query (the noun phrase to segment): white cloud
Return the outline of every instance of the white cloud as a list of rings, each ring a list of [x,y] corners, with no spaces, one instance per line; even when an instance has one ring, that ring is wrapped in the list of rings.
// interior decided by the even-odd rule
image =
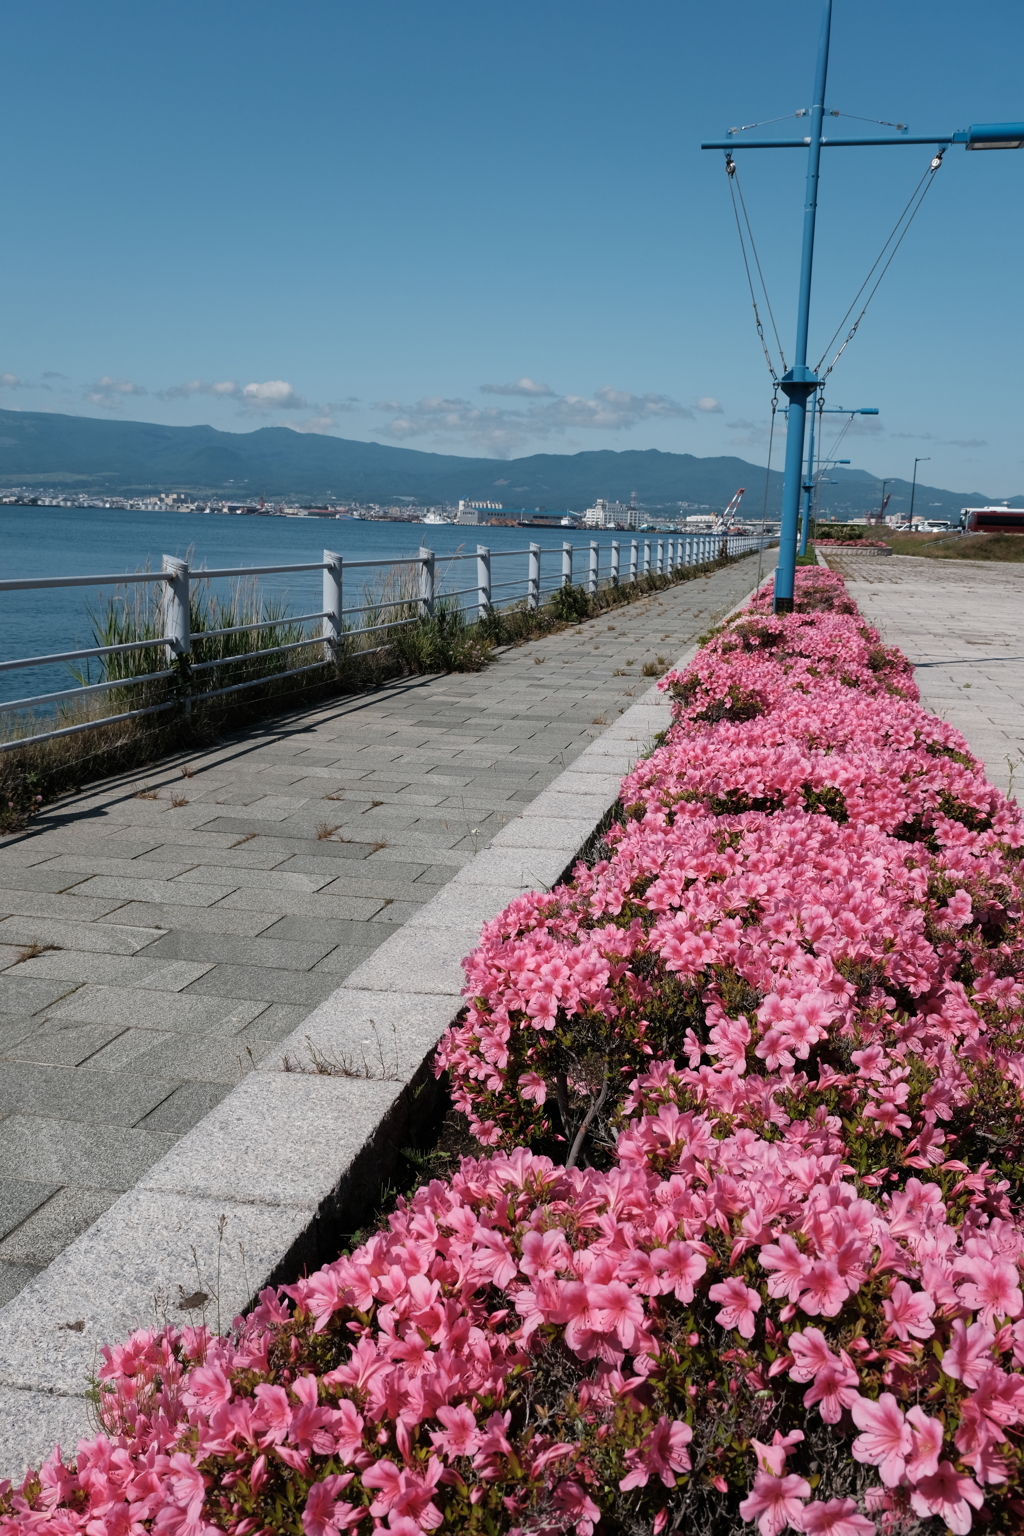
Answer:
[[[261,414],[281,410],[304,410],[310,408],[310,403],[283,379],[249,383],[244,386],[233,380],[207,382],[200,379],[194,379],[159,392],[159,399],[180,399],[203,395],[221,399],[238,401],[245,413]]]
[[[641,422],[653,419],[692,419],[693,411],[666,396],[658,394],[636,395],[604,386],[589,397],[561,395],[521,410],[500,406],[479,408],[460,398],[427,397],[408,407],[392,402],[380,402],[373,408],[394,413],[382,434],[398,441],[425,435],[463,439],[486,453],[497,456],[511,455],[532,439],[543,439],[577,430],[627,431]]]
[[[121,410],[124,399],[131,396],[143,396],[148,393],[145,387],[130,381],[103,376],[86,391],[85,397],[89,402],[110,410]]]
[[[696,406],[699,411],[710,414],[723,414],[723,408],[719,401],[713,397],[701,397],[696,403]]]
[[[52,379],[65,380],[69,377],[58,371],[48,370],[43,372],[42,377],[45,379]]]
[[[251,412],[265,412],[278,410],[307,409],[309,404],[305,398],[296,392],[292,385],[282,380],[272,380],[260,383],[248,383],[241,391],[240,398],[244,409]]]
[[[12,373],[6,372],[0,374],[0,387],[14,389],[24,387],[20,378]]]
[[[744,418],[739,418],[734,421],[727,424],[728,430],[758,430],[758,423]]]
[[[200,380],[193,380],[159,392],[159,398],[167,399],[180,398],[188,398],[198,394],[210,395],[222,398],[237,398],[241,393],[241,388],[235,381],[226,381],[206,383]]]
[[[537,383],[527,377],[523,377],[516,383],[500,385],[486,384],[479,386],[481,392],[500,395],[513,396],[554,397],[555,393],[548,385]]]
[[[966,449],[976,449],[987,445],[987,441],[978,439],[962,439],[958,440],[948,440],[946,445]]]

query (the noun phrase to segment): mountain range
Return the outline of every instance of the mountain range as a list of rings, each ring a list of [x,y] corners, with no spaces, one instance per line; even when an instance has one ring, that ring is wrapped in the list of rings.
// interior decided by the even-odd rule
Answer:
[[[312,503],[328,499],[386,503],[404,500],[425,504],[486,499],[516,508],[580,511],[599,497],[626,501],[634,491],[642,504],[652,509],[686,503],[723,507],[741,484],[746,488],[744,514],[779,516],[782,472],[772,469],[766,490],[764,468],[732,456],[702,458],[651,449],[532,455],[516,459],[471,458],[272,427],[232,434],[207,426],[186,427],[0,409],[0,486],[132,496],[175,491],[245,500],[290,498]],[[843,520],[879,505],[880,480],[863,470],[836,468],[821,495],[821,508]],[[958,515],[961,506],[988,504],[985,494],[948,491],[918,483],[914,512],[943,519]],[[908,510],[910,482],[890,480],[890,511]],[[1024,507],[1024,497],[1015,497],[1010,504]]]

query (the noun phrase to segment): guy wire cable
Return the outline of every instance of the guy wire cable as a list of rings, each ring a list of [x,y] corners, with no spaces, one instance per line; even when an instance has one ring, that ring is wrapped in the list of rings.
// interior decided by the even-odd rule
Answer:
[[[906,222],[861,311],[838,352],[823,376],[822,382],[828,377],[845,348],[853,338],[878,288],[920,208],[934,180],[935,174],[941,165],[945,150],[941,149],[935,155],[915,188],[875,261],[815,366],[817,372],[841,331],[902,224]],[[906,217],[916,198],[916,205]]]

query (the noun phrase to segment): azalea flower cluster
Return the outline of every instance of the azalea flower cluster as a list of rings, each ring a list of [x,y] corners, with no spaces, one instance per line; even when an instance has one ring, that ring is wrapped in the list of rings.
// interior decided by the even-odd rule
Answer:
[[[1022,822],[953,730],[921,710],[907,663],[860,621],[837,576],[800,570],[796,614],[775,619],[760,598],[665,684],[675,703],[669,738],[623,782],[622,817],[566,887],[514,901],[467,962],[467,1010],[438,1053],[482,1148],[452,1179],[422,1186],[365,1244],[311,1276],[263,1297],[223,1338],[192,1328],[147,1332],[104,1352],[97,1397],[101,1431],[15,1488],[0,1483],[0,1535],[169,1536],[457,1532],[560,1533],[799,1531],[834,1536],[1024,1528],[1024,1227],[1016,1203],[1023,1175]]]

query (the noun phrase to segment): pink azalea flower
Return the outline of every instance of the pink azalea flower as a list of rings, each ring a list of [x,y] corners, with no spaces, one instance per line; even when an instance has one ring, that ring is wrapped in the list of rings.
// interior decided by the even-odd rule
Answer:
[[[609,1284],[589,1286],[587,1290],[587,1300],[598,1330],[604,1332],[614,1332],[625,1349],[632,1347],[637,1332],[644,1324],[644,1310],[642,1300],[623,1281],[613,1281]]]
[[[888,1487],[895,1487],[904,1475],[906,1460],[913,1450],[913,1436],[895,1397],[889,1392],[881,1394],[877,1402],[858,1396],[850,1408],[856,1426],[864,1432],[853,1441],[852,1454],[856,1460],[878,1467],[882,1482]]]
[[[710,1287],[708,1293],[710,1300],[722,1304],[715,1321],[724,1328],[736,1328],[744,1338],[751,1339],[755,1331],[755,1313],[761,1308],[761,1297],[736,1276]]]
[[[998,1319],[1016,1318],[1024,1309],[1024,1297],[1019,1285],[1019,1273],[1017,1267],[1006,1259],[970,1256],[958,1258],[954,1263],[954,1269],[968,1276],[968,1283],[959,1285],[958,1292],[963,1305],[978,1312],[979,1320],[992,1327]]]
[[[302,1525],[305,1536],[330,1536],[359,1522],[366,1513],[365,1508],[353,1506],[339,1499],[338,1494],[352,1482],[353,1474],[339,1475],[333,1473],[312,1485],[308,1492],[302,1515]]]
[[[804,1478],[791,1474],[783,1477],[757,1472],[751,1493],[739,1504],[739,1514],[746,1521],[757,1521],[760,1536],[776,1536],[790,1525],[799,1530],[804,1508],[803,1500],[809,1499],[811,1492],[810,1485]]]
[[[558,1513],[573,1522],[573,1528],[581,1536],[592,1536],[596,1522],[601,1519],[601,1509],[589,1496],[581,1483],[573,1479],[561,1480],[556,1486],[552,1496],[553,1506]]]
[[[911,1455],[907,1458],[906,1476],[912,1484],[925,1476],[936,1474],[943,1442],[944,1430],[941,1421],[928,1417],[917,1404],[907,1410],[906,1419],[911,1428],[913,1443]]]
[[[956,1318],[953,1323],[951,1340],[943,1354],[941,1362],[943,1372],[954,1379],[962,1381],[965,1387],[972,1389],[977,1387],[992,1361],[992,1346],[996,1338],[991,1330],[981,1321],[974,1322],[966,1328],[962,1319]]]
[[[856,1503],[852,1498],[832,1499],[826,1503],[813,1502],[805,1506],[800,1517],[800,1523],[795,1527],[811,1536],[873,1536],[877,1529],[875,1523],[857,1512]]]
[[[688,1305],[693,1299],[695,1283],[706,1273],[707,1261],[686,1242],[673,1241],[665,1248],[654,1249],[651,1254],[651,1262],[661,1272],[663,1289],[672,1291],[678,1300]]]
[[[626,1451],[626,1460],[631,1469],[618,1485],[624,1492],[634,1487],[646,1486],[651,1475],[657,1475],[666,1487],[673,1488],[676,1482],[675,1473],[689,1471],[691,1466],[690,1457],[685,1448],[692,1439],[692,1429],[682,1421],[672,1421],[663,1415],[645,1437],[640,1448],[631,1448]]]
[[[479,1430],[475,1416],[467,1406],[440,1406],[435,1415],[444,1427],[443,1431],[431,1431],[430,1438],[435,1447],[450,1457],[473,1456],[479,1448],[483,1438]]]
[[[956,1536],[966,1536],[972,1525],[971,1507],[979,1510],[985,1501],[982,1491],[971,1478],[957,1473],[950,1462],[943,1460],[934,1474],[919,1481],[910,1496],[911,1507],[920,1517],[939,1516]]]
[[[904,1281],[898,1279],[893,1286],[891,1297],[881,1303],[889,1327],[888,1331],[902,1341],[907,1342],[911,1335],[922,1340],[931,1337],[934,1332],[934,1325],[931,1320],[934,1304],[926,1291],[913,1292]]]

